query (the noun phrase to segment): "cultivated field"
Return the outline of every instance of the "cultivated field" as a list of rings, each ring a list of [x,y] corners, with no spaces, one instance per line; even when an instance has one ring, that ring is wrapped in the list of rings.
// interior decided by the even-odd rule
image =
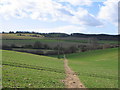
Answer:
[[[12,51],[3,50],[3,87],[11,87],[18,88],[16,87],[35,88],[45,88],[50,87],[61,88],[65,87],[63,82],[60,80],[65,80],[64,65],[63,61],[64,60],[51,57],[42,56],[25,53],[18,52]],[[72,70],[76,72],[82,83],[88,88],[117,88],[118,86],[118,49],[116,48],[111,48],[113,49],[97,50],[79,53],[69,54],[65,55],[68,60],[68,64]]]
[[[80,53],[78,53],[66,55],[68,60],[69,60],[69,66],[76,72],[77,72],[78,75],[80,79],[85,86],[89,88],[117,88],[118,86],[118,48],[114,48],[112,49],[98,50],[86,52]]]
[[[90,38],[74,37],[50,37],[37,34],[25,34],[27,33],[22,34],[18,33],[20,34],[0,34],[0,36],[2,35],[3,36],[2,41],[1,47],[2,45],[4,50],[0,50],[2,52],[3,76],[3,88],[7,87],[8,88],[60,88],[69,87],[65,85],[66,81],[66,77],[71,75],[70,74],[70,73],[66,73],[66,69],[64,67],[65,63],[65,60],[69,62],[66,65],[70,71],[72,77],[76,76],[81,81],[85,87],[90,88],[117,88],[118,86],[118,48],[114,47],[119,47],[117,39],[116,41],[107,39],[100,40]],[[71,77],[68,77],[70,82],[76,83],[76,81],[72,80],[71,81]],[[59,56],[62,59],[56,59],[58,58],[58,54],[63,54]],[[41,56],[44,55],[49,55],[49,57],[47,56]],[[30,53],[35,53],[33,54],[28,54]],[[24,52],[28,52],[29,53],[24,53]],[[35,54],[39,54],[40,55],[35,55]],[[11,51],[14,50],[16,51]],[[20,52],[15,52],[18,51]],[[62,56],[65,55],[64,57]],[[74,84],[73,87],[75,86]]]
[[[2,54],[3,62],[3,88],[7,87],[8,88],[54,88],[60,88],[64,87],[64,85],[61,80],[63,80],[65,77],[63,62],[63,60],[49,57],[45,56],[41,56],[32,54],[18,52],[12,51],[2,50],[3,56]]]
[[[0,34],[1,37],[2,35],[2,39],[39,39],[44,38],[44,36],[36,34],[30,34],[24,33],[26,34]]]
[[[84,44],[89,44],[90,42],[90,38],[86,38],[72,37],[58,37],[60,38],[56,37],[51,37],[53,38],[49,37],[46,37],[42,35],[36,34],[21,34],[21,36],[17,34],[0,34],[0,36],[2,36],[3,45],[9,44],[8,45],[14,44],[19,45],[31,44],[31,45],[37,41],[39,41],[45,44],[51,45],[53,43],[55,44],[53,44],[55,47],[58,43],[58,38],[60,42],[64,47],[65,47],[69,45],[69,46],[73,45],[77,44],[75,45]],[[97,43],[102,44],[115,44],[119,43],[117,41],[109,40],[97,40]],[[67,44],[66,46],[64,45]]]

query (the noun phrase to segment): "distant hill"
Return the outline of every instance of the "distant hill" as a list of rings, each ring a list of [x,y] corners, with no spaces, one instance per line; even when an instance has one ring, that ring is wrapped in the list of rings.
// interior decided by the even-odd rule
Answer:
[[[44,38],[44,36],[37,34],[23,33],[3,33],[5,34],[0,34],[0,37],[2,37],[2,39],[39,39]]]
[[[38,38],[45,37],[52,37],[50,38],[57,37],[72,37],[87,38],[94,38],[100,40],[116,40],[117,41],[120,35],[115,35],[101,34],[90,34],[76,33],[66,34],[68,33],[53,33],[55,32],[51,33],[46,33],[32,32],[19,32],[21,31],[14,33],[15,32],[10,33],[12,32],[2,34],[4,40],[4,37],[10,36],[10,38],[12,34],[12,36],[15,35],[18,37],[16,38],[28,38],[26,39],[31,38],[29,39],[33,38],[37,38],[40,37]]]
[[[64,33],[40,33],[40,35],[42,35],[46,37],[73,37],[86,38],[95,38],[101,40],[118,40],[119,35],[115,35],[101,34],[89,34],[75,33],[68,34]]]
[[[95,38],[101,40],[118,40],[119,35],[115,35],[101,34],[87,34],[77,33],[73,33],[69,36],[76,37],[89,38]]]

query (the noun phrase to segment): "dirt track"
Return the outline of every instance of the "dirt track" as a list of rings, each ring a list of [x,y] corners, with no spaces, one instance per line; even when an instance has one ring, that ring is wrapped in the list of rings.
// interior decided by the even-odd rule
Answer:
[[[66,75],[66,79],[64,81],[66,88],[84,88],[85,90],[85,87],[80,81],[78,77],[75,73],[76,72],[72,71],[68,65],[68,61],[65,57],[64,62],[64,66]]]

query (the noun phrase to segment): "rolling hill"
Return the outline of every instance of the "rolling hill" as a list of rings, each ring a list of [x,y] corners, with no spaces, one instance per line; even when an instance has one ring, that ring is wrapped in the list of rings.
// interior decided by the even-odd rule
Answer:
[[[118,48],[111,48],[113,49],[97,50],[86,52],[70,54],[66,55],[66,56],[69,61],[69,65],[78,75],[80,79],[85,86],[89,88],[118,88]]]
[[[24,40],[29,39],[40,39],[45,37],[43,35],[33,34],[28,34],[30,33],[26,34],[28,33],[22,34],[18,34],[20,33],[16,34],[18,33],[12,34],[6,33],[8,34],[0,34],[1,37],[2,35],[2,39],[22,39],[20,40],[26,39]]]
[[[3,88],[36,88],[60,88],[64,87],[64,85],[61,80],[63,80],[65,77],[64,69],[63,64],[63,60],[49,57],[45,56],[36,55],[32,54],[18,52],[12,51],[2,50],[2,57],[3,63],[2,61],[3,69],[3,73],[2,71],[3,79]]]

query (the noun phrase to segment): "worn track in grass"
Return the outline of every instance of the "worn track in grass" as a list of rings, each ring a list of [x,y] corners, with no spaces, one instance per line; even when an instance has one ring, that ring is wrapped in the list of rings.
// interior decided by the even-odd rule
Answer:
[[[63,80],[65,84],[66,88],[84,88],[85,90],[85,87],[80,81],[78,77],[74,71],[72,71],[72,70],[68,65],[68,61],[65,57],[64,55],[64,66],[66,75],[66,79],[64,80]]]

